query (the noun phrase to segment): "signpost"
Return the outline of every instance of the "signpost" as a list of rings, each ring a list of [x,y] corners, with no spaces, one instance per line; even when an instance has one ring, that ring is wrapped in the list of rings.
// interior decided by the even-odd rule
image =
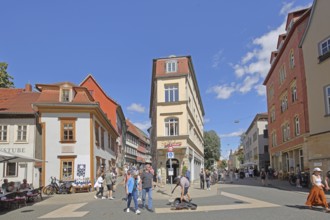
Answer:
[[[172,160],[174,157],[173,147],[170,145],[168,148],[167,156],[169,160],[170,158],[170,168],[168,170],[168,174],[171,178],[171,194],[172,192],[173,175],[174,173],[172,166]]]

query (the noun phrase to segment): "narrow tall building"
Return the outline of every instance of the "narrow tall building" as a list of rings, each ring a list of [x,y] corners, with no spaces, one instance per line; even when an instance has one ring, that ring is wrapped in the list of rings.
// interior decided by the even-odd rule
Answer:
[[[304,9],[292,12],[288,14],[286,28],[286,32],[278,37],[277,51],[274,51],[271,55],[271,67],[264,82],[267,89],[268,120],[269,142],[269,150],[272,169],[273,168],[284,174],[290,172],[296,172],[298,167],[301,170],[308,168],[307,162],[308,158],[306,146],[306,138],[309,134],[309,127],[306,84],[306,79],[304,62],[302,49],[298,47],[307,26],[310,14],[310,9]]]
[[[185,166],[191,173],[191,181],[197,178],[200,168],[204,167],[204,142],[203,138],[204,116],[205,114],[193,65],[191,56],[172,56],[165,58],[159,58],[153,60],[149,117],[151,118],[151,125],[150,134],[152,150],[153,167],[161,170],[162,179],[170,179],[169,171],[170,165],[170,160],[167,155],[168,150],[173,150],[174,156],[171,160],[171,165],[173,169],[173,178],[182,174],[182,170]]]

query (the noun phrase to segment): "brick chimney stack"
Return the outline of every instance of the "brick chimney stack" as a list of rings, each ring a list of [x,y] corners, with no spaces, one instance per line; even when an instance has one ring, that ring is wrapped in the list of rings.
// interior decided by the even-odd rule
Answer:
[[[25,85],[25,92],[32,92],[32,85],[28,83]]]

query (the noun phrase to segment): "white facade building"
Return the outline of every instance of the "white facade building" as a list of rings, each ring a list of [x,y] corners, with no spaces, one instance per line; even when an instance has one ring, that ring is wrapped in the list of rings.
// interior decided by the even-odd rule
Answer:
[[[262,168],[268,168],[270,164],[268,146],[268,132],[267,128],[268,122],[268,117],[267,112],[263,114],[257,114],[254,119],[245,133],[245,136],[243,140],[244,154],[244,164],[249,164],[255,167],[259,170]]]

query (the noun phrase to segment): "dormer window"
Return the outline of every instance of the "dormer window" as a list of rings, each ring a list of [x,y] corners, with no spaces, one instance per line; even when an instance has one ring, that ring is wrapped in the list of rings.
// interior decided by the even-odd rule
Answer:
[[[70,90],[68,89],[63,89],[62,92],[62,96],[61,101],[64,102],[69,102],[70,100]]]
[[[177,72],[177,61],[175,60],[169,60],[171,61],[167,61],[166,64],[166,73],[170,73]]]

